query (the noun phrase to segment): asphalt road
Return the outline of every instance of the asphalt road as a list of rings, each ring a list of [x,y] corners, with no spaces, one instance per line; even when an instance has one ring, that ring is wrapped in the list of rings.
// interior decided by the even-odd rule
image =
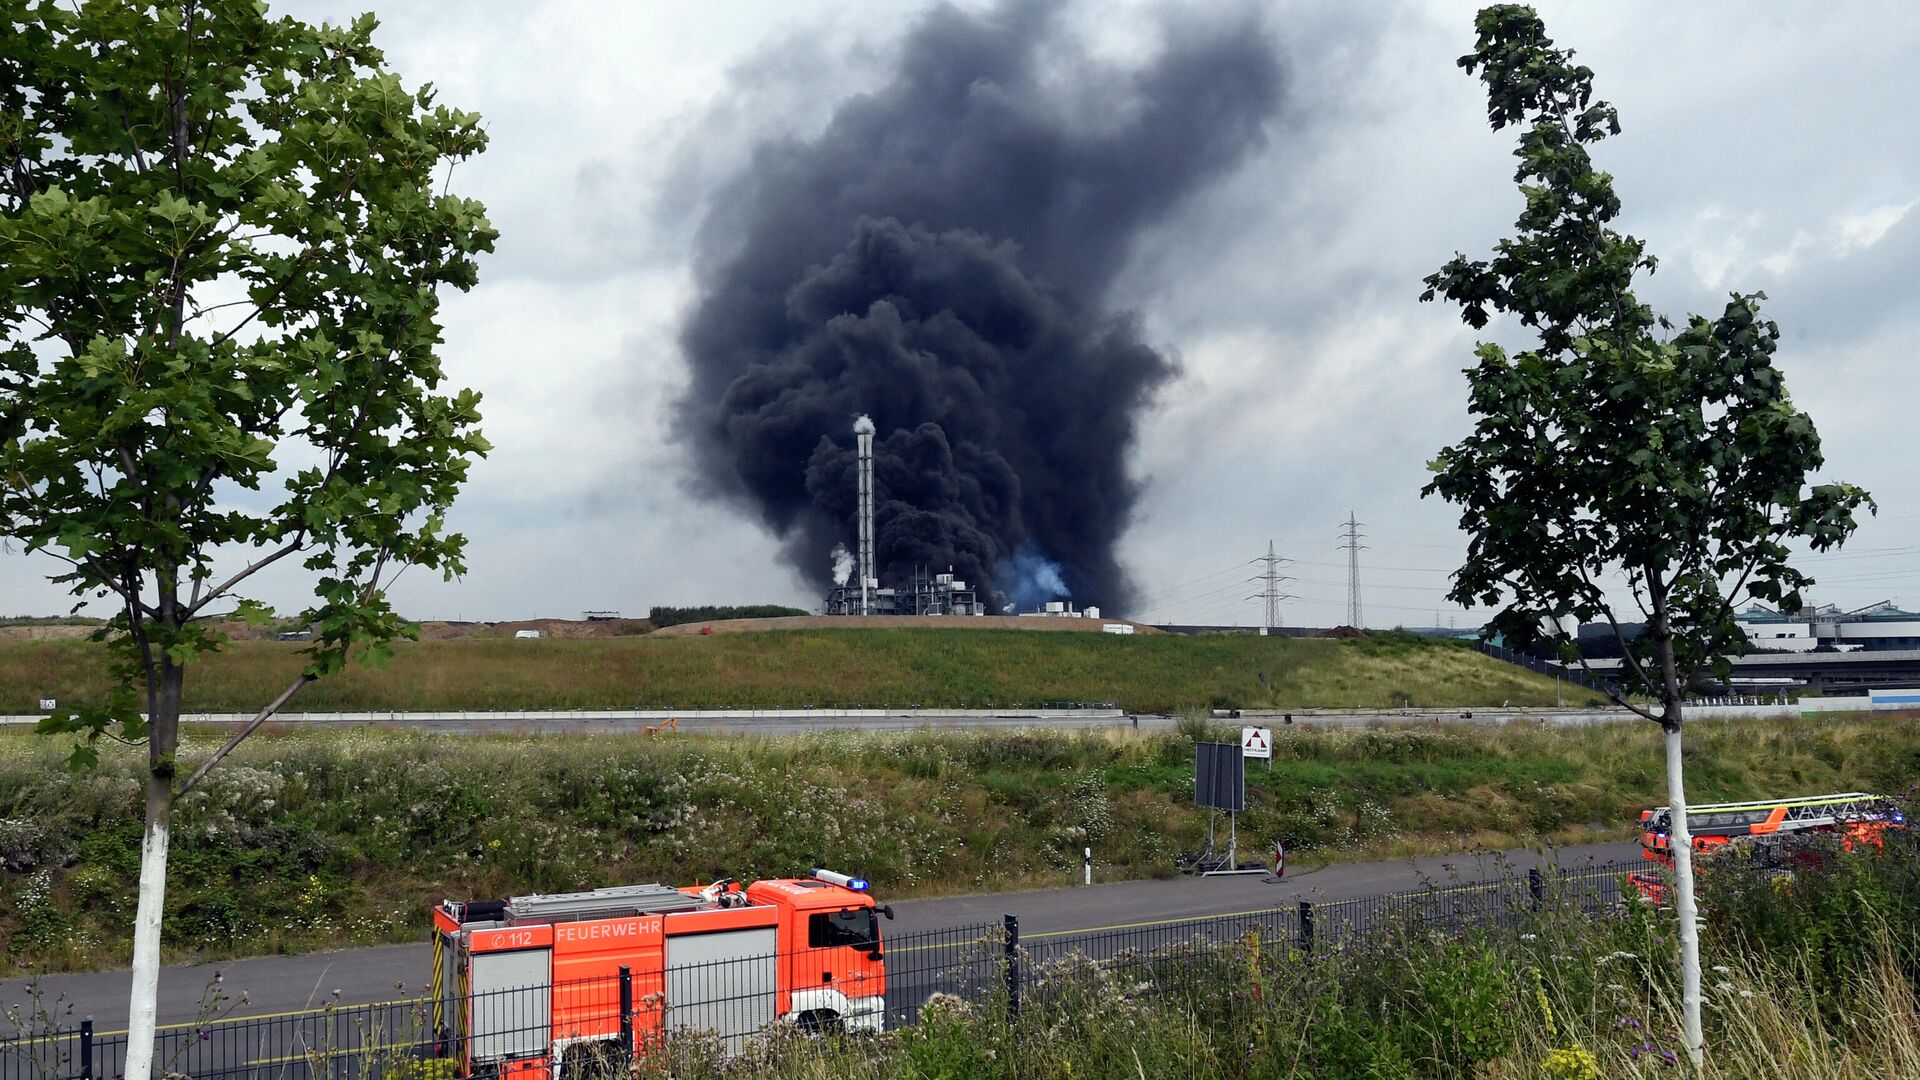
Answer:
[[[1416,888],[1427,882],[1470,881],[1504,876],[1547,861],[1531,850],[1475,855],[1469,854],[1306,868],[1294,861],[1283,880],[1264,875],[1120,882],[1043,890],[895,902],[896,919],[882,930],[894,936],[949,927],[1000,922],[1006,913],[1019,916],[1023,941],[1030,942],[1072,934],[1182,918],[1245,913],[1287,906],[1301,900],[1342,900]],[[160,1020],[163,1025],[193,1023],[212,980],[219,974],[221,991],[248,1001],[226,1018],[274,1016],[319,1007],[336,998],[342,1005],[389,1000],[416,992],[429,977],[430,945],[412,944],[288,956],[272,956],[165,969],[161,978]],[[43,1001],[66,1026],[90,1015],[103,1035],[125,1028],[129,974],[118,971],[52,976],[39,981]],[[1550,859],[1567,868],[1638,859],[1638,845],[1623,842],[1559,848]],[[24,979],[0,983],[0,1008],[30,1000]]]

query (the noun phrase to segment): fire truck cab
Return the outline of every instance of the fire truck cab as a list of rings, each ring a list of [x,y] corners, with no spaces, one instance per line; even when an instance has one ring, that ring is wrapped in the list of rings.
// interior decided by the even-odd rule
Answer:
[[[645,1049],[671,1031],[712,1031],[735,1051],[748,1036],[784,1018],[811,1030],[880,1031],[885,1020],[885,970],[877,915],[891,916],[891,907],[876,907],[863,879],[816,869],[810,877],[675,888],[652,884],[474,902],[444,901],[435,908],[435,1023],[443,1053],[461,1058],[463,1076],[561,1076],[563,1065],[618,1048]]]

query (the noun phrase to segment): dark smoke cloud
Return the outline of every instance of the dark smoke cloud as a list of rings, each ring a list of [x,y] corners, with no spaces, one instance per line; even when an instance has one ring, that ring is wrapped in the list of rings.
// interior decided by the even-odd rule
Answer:
[[[876,422],[876,550],[883,581],[901,580],[914,566],[952,567],[999,603],[1049,598],[1052,572],[1076,599],[1123,609],[1131,590],[1113,551],[1139,493],[1125,466],[1140,415],[1175,365],[1141,341],[1134,317],[1104,309],[1104,296],[1136,236],[1255,148],[1280,98],[1281,75],[1272,42],[1249,20],[1172,31],[1158,57],[1138,72],[1118,72],[1086,62],[1056,25],[1057,4],[1013,2],[983,16],[937,7],[908,33],[892,83],[841,104],[818,139],[761,146],[742,178],[720,196],[704,234],[704,293],[682,336],[693,377],[677,418],[712,491],[746,501],[784,541],[787,560],[824,589],[836,545],[853,546],[855,489],[852,420],[864,412]]]

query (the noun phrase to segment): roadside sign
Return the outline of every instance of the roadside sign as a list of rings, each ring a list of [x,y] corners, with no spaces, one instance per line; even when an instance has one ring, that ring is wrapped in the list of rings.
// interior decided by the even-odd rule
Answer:
[[[1272,728],[1256,727],[1243,727],[1241,741],[1243,757],[1272,759]]]
[[[52,711],[57,708],[57,703],[56,699],[40,699],[39,704],[40,709],[44,711]]]
[[[1196,743],[1195,802],[1197,806],[1237,813],[1245,810],[1244,783],[1244,755],[1234,753],[1232,743]]]

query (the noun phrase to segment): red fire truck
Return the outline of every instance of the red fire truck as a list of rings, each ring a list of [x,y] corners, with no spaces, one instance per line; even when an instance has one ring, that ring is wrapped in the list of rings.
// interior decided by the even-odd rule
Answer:
[[[676,888],[652,884],[474,902],[443,901],[435,910],[435,1024],[446,1052],[463,1060],[462,1076],[561,1076],[563,1063],[628,1046],[643,1051],[669,1031],[713,1031],[734,1048],[749,1035],[783,1018],[807,1028],[880,1031],[885,1021],[885,971],[877,916],[893,917],[891,906],[876,906],[865,880],[816,868],[809,877]],[[631,1030],[623,1030],[622,1013],[631,1016]]]
[[[1851,792],[1834,795],[1693,806],[1688,809],[1688,826],[1695,855],[1708,854],[1734,844],[1751,844],[1783,873],[1790,872],[1796,859],[1803,864],[1818,857],[1803,848],[1797,851],[1788,845],[1798,836],[1838,833],[1843,847],[1850,851],[1857,843],[1883,847],[1885,829],[1906,827],[1904,816],[1892,800],[1868,793]],[[1672,867],[1670,808],[1662,806],[1641,812],[1641,845],[1646,859],[1666,867]],[[1655,903],[1664,902],[1666,888],[1657,872],[1630,874],[1630,880],[1644,898]]]

